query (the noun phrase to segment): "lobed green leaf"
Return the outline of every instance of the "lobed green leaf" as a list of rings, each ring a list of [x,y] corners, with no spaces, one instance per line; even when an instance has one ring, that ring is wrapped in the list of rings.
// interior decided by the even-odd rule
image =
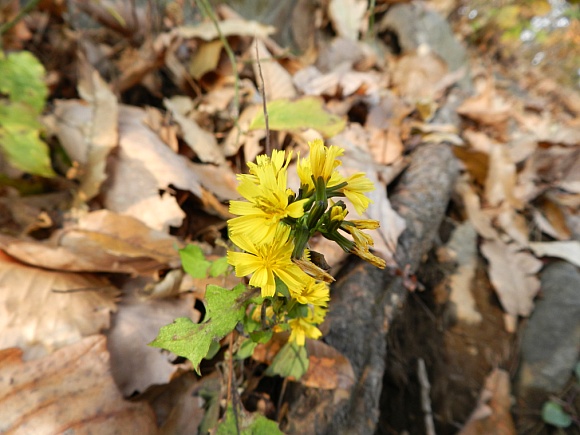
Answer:
[[[161,328],[157,337],[148,345],[168,350],[191,361],[197,373],[199,374],[199,364],[209,353],[213,342],[217,342],[234,329],[239,321],[244,319],[245,309],[244,304],[240,304],[236,301],[246,290],[242,283],[230,290],[214,285],[209,285],[206,290],[206,320],[200,324],[193,323],[190,318],[178,318],[171,324]]]

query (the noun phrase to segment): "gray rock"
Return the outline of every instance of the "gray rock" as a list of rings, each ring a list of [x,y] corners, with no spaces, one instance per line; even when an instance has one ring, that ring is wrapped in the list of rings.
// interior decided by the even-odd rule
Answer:
[[[557,262],[547,266],[541,276],[542,286],[542,298],[538,301],[523,335],[521,351],[522,359],[518,383],[521,399],[531,390],[537,392],[554,393],[562,389],[571,375],[580,355],[580,274],[575,266],[565,262]]]

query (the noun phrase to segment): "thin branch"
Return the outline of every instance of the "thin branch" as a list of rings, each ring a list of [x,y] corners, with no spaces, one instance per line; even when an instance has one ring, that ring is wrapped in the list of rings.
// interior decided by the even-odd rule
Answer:
[[[255,41],[256,56],[261,86],[259,83],[259,88],[261,93],[263,105],[263,109],[265,122],[266,134],[265,151],[267,155],[271,155],[270,135],[269,124],[269,119],[268,115],[266,98],[265,89],[265,84],[263,76],[262,71],[259,53],[258,46],[258,41],[256,37],[254,41]]]
[[[40,0],[30,0],[20,11],[13,19],[7,22],[0,25],[0,35],[2,35],[8,31],[14,26],[26,15],[33,9],[37,6]],[[0,39],[0,49],[2,45],[2,41]]]

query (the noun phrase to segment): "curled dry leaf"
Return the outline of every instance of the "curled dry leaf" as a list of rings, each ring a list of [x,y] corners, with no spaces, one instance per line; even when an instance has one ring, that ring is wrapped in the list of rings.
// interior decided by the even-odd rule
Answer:
[[[567,222],[566,221],[566,214],[563,208],[556,203],[544,197],[537,208],[533,208],[533,214],[534,222],[542,232],[558,240],[567,240],[571,238],[572,234]]]
[[[135,218],[121,215],[105,210],[99,210],[85,215],[78,220],[77,224],[54,233],[49,241],[24,240],[0,235],[0,247],[10,255],[25,263],[43,268],[67,271],[103,272],[111,272],[137,274],[150,274],[159,269],[179,265],[179,256],[177,250],[179,243],[174,237],[150,228]]]
[[[465,100],[457,109],[457,113],[475,121],[487,125],[493,125],[498,126],[508,120],[512,109],[510,105],[496,93],[494,86],[491,80],[487,80],[480,92],[476,95]]]
[[[22,351],[15,349],[0,350],[0,406],[2,417],[0,421],[0,433],[22,434],[77,433],[113,434],[118,433],[148,435],[157,433],[157,429],[155,416],[149,405],[143,402],[131,402],[123,400],[110,374],[109,359],[104,336],[96,335],[86,338],[78,343],[64,348],[40,360],[22,363]]]
[[[359,32],[365,27],[366,23],[365,18],[368,6],[366,0],[331,0],[328,6],[328,14],[335,30],[338,35],[353,40],[358,40]]]
[[[354,71],[351,67],[337,68],[336,70],[323,74],[314,66],[309,66],[299,71],[293,76],[293,80],[299,90],[306,95],[313,95],[320,96],[322,95],[336,97],[338,94],[344,98],[360,91],[363,95],[375,96],[381,84],[380,81],[385,79],[381,75],[371,72],[366,72]]]
[[[540,257],[551,257],[560,258],[567,261],[575,266],[580,267],[580,242],[576,241],[557,241],[555,242],[530,242],[529,247],[534,253],[536,255]]]
[[[418,102],[432,102],[440,91],[438,84],[447,75],[448,71],[447,64],[439,57],[435,53],[418,51],[417,53],[410,53],[403,56],[398,60],[394,66],[392,80],[399,94],[406,100],[414,104]]]
[[[504,309],[511,316],[527,316],[531,313],[533,306],[533,300],[540,288],[540,282],[535,275],[541,268],[542,263],[529,253],[520,250],[513,244],[507,244],[498,239],[482,242],[481,251],[489,263],[489,276]]]
[[[110,313],[116,309],[115,299],[118,291],[101,278],[89,275],[49,271],[43,269],[30,267],[17,262],[0,252],[0,348],[20,347],[27,359],[41,357],[58,349],[77,342],[84,337],[108,328],[110,320]]]
[[[79,92],[85,101],[73,100],[56,100],[54,115],[49,121],[61,144],[70,158],[80,166],[79,178],[81,183],[77,191],[76,200],[80,203],[88,201],[98,194],[102,184],[107,179],[106,168],[107,157],[113,148],[117,146],[119,137],[118,126],[118,114],[119,110],[116,97],[99,75],[87,62],[83,62],[80,69],[81,75],[79,85]]]
[[[198,197],[202,197],[203,192],[197,176],[185,158],[174,153],[145,123],[146,111],[136,107],[122,106],[119,114],[120,144],[119,152],[111,162],[111,177],[104,195],[105,205],[109,210],[134,217],[142,221],[152,228],[165,231],[171,226],[179,226],[185,216],[174,197],[167,193],[170,184],[179,189],[188,190]],[[158,191],[165,191],[161,196]]]
[[[511,160],[509,152],[505,146],[496,143],[491,145],[489,156],[489,167],[485,185],[485,195],[488,205],[493,207],[497,206],[504,201],[508,202],[511,206],[517,209],[523,208],[523,202],[517,198],[514,194],[516,183],[516,170],[515,163]]]
[[[254,21],[248,21],[241,19],[228,19],[218,22],[219,30],[212,22],[207,21],[194,26],[181,26],[176,29],[177,34],[184,38],[199,38],[208,41],[219,38],[221,33],[225,37],[234,35],[264,38],[276,32],[276,29],[272,26],[264,25]]]
[[[498,237],[498,234],[492,225],[490,216],[486,214],[482,211],[479,197],[469,183],[465,176],[457,181],[455,189],[462,198],[469,220],[480,236],[489,239],[494,239]]]
[[[174,101],[170,99],[165,99],[164,104],[172,114],[175,120],[181,128],[183,139],[187,144],[196,154],[199,159],[203,162],[218,164],[225,164],[225,159],[214,135],[204,130],[192,119],[188,117],[180,110],[180,106]],[[183,99],[188,97],[179,97]]]
[[[260,140],[266,137],[265,130],[250,130],[250,126],[259,113],[263,111],[262,105],[255,104],[249,106],[244,109],[238,121],[238,126],[231,129],[224,142],[223,147],[224,156],[231,157],[238,153],[239,149],[244,146],[245,161],[253,161],[256,156],[261,152]]]

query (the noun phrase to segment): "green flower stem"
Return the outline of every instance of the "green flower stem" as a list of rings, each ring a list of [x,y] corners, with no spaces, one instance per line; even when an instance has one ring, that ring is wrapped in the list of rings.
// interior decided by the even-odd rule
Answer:
[[[305,220],[308,219],[309,215],[304,215],[297,223],[295,228],[294,241],[295,244],[292,255],[292,258],[297,259],[302,258],[304,250],[310,238],[310,230]]]
[[[320,232],[324,237],[330,240],[334,241],[346,252],[352,252],[355,246],[354,242],[349,240],[337,231],[331,232],[326,232]]]

